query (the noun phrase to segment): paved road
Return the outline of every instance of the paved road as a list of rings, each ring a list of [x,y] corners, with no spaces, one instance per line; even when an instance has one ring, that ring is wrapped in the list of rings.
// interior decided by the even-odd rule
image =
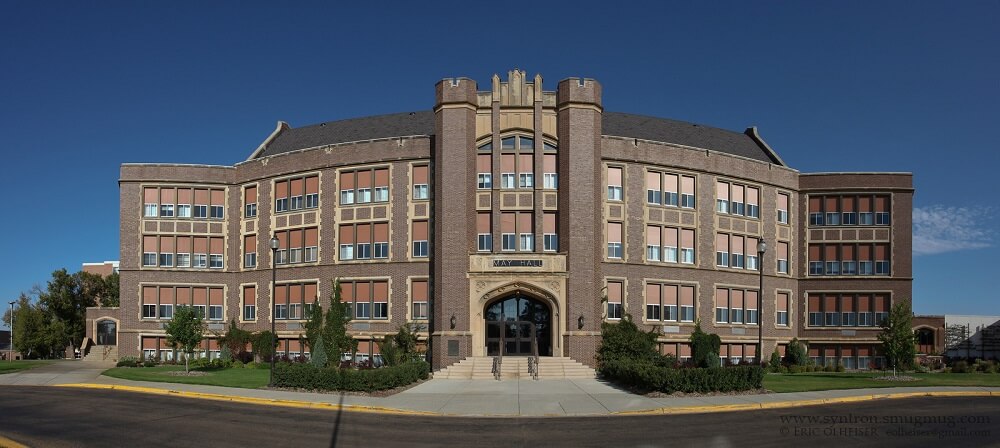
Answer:
[[[763,446],[876,446],[880,447],[945,446],[1000,446],[1000,398],[913,398],[747,412],[683,415],[544,418],[493,418],[429,417],[308,410],[197,400],[114,391],[43,387],[4,387],[0,388],[0,435],[33,446],[45,447],[166,446],[293,446],[297,447],[372,446],[575,446],[706,446],[710,447]],[[958,421],[962,417],[972,417],[971,423]],[[885,419],[905,419],[900,424]],[[829,420],[810,422],[810,418]]]

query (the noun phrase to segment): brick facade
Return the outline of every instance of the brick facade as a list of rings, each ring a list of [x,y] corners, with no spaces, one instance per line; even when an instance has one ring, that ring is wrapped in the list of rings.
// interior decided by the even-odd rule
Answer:
[[[740,133],[645,117],[610,116],[603,113],[601,85],[596,80],[571,78],[558,83],[556,92],[543,91],[540,75],[531,80],[515,69],[505,83],[494,77],[490,91],[480,91],[475,81],[461,77],[437,83],[432,125],[418,132],[385,118],[372,117],[372,130],[344,129],[341,134],[369,132],[368,138],[340,137],[336,122],[292,130],[283,124],[248,160],[225,167],[128,163],[121,168],[121,305],[118,343],[120,355],[140,355],[143,336],[163,336],[163,320],[142,317],[142,286],[157,285],[223,287],[223,319],[211,323],[214,332],[233,317],[251,331],[271,328],[271,256],[267,241],[275,231],[310,226],[318,227],[318,261],[278,266],[277,282],[317,282],[320,302],[328,305],[332,278],[388,280],[388,318],[355,320],[350,328],[357,339],[368,340],[392,333],[410,317],[409,283],[414,278],[429,279],[429,319],[422,322],[435,371],[471,355],[485,355],[484,307],[514,292],[545,303],[551,315],[552,354],[593,365],[606,312],[602,289],[610,277],[624,281],[622,305],[645,329],[658,328],[664,348],[685,343],[695,322],[656,322],[645,319],[645,282],[674,282],[695,286],[695,315],[705,331],[714,332],[735,348],[757,344],[757,325],[715,323],[714,304],[717,286],[758,290],[759,271],[716,267],[715,234],[720,231],[763,238],[770,245],[762,261],[764,357],[793,337],[823,344],[874,344],[875,328],[813,328],[808,325],[807,294],[811,291],[880,291],[890,295],[893,301],[910,300],[912,279],[911,246],[912,175],[848,173],[802,174],[788,167],[751,131]],[[825,240],[855,240],[864,231],[891,244],[891,276],[809,276],[806,248],[819,231]],[[808,196],[840,192],[890,194],[892,225],[879,227],[822,229],[809,227]],[[224,268],[188,268],[143,266],[143,235],[223,236]],[[157,186],[225,189],[225,219],[203,219],[144,217],[144,188]],[[386,259],[340,261],[338,226],[343,223],[389,222],[389,253]],[[674,225],[697,230],[693,264],[646,261],[646,225]],[[339,170],[369,167],[389,169],[389,202],[342,205]],[[693,177],[695,208],[646,205],[646,172],[652,168]],[[319,207],[275,213],[275,180],[297,175],[318,175]],[[506,137],[515,135],[533,140],[533,148],[519,153],[533,156],[534,186],[501,189]],[[723,215],[715,211],[717,180],[745,183],[759,189],[760,217]],[[532,213],[533,250],[501,251],[501,212]],[[429,220],[429,258],[412,257],[411,223],[414,219]],[[429,164],[430,199],[413,199],[412,165]],[[609,220],[622,223],[622,259],[607,257],[605,228]],[[557,212],[558,251],[543,251],[543,214]],[[622,201],[608,201],[606,170],[609,164],[623,168]],[[493,251],[478,250],[476,212],[490,214]],[[477,154],[492,157],[492,188],[477,188]],[[242,292],[245,285],[256,286],[256,320],[242,320]],[[775,325],[775,301],[778,290],[791,296],[788,326]],[[557,156],[558,189],[542,186],[545,154]],[[256,235],[257,267],[243,268],[243,242],[246,235]],[[304,332],[300,321],[277,321],[278,338],[296,339]],[[790,196],[790,223],[777,223],[775,211],[779,191]],[[243,187],[256,185],[256,217],[244,218]],[[789,273],[777,273],[776,241],[789,242]],[[536,264],[506,268],[498,260],[529,261]],[[391,118],[398,121],[423,119],[423,112]],[[397,135],[386,135],[398,125]]]

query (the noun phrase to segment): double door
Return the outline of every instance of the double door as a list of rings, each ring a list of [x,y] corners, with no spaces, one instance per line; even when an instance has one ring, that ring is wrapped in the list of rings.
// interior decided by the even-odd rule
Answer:
[[[533,346],[536,336],[536,327],[534,323],[529,321],[486,321],[486,328],[487,332],[486,339],[487,356],[528,356],[533,355]]]

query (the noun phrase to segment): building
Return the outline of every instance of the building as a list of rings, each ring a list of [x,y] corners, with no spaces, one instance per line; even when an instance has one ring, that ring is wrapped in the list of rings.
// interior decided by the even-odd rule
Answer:
[[[419,324],[436,371],[470,356],[531,353],[567,357],[593,366],[602,324],[630,315],[643,327],[657,330],[662,352],[689,357],[688,337],[697,322],[723,339],[721,358],[743,363],[755,357],[759,328],[763,328],[763,355],[782,350],[793,336],[808,342],[810,355],[821,363],[842,362],[849,368],[866,368],[877,359],[877,322],[894,303],[911,300],[911,173],[801,173],[787,166],[752,127],[741,133],[672,120],[603,111],[601,85],[593,79],[568,78],[546,91],[541,77],[513,69],[505,81],[496,75],[484,89],[465,77],[437,82],[433,110],[344,120],[296,128],[282,122],[247,159],[230,166],[126,164],[121,167],[121,303],[118,339],[120,354],[174,356],[165,344],[163,325],[178,304],[200,307],[216,332],[231,318],[253,330],[266,329],[275,317],[282,353],[302,353],[303,319],[314,300],[329,303],[333,279],[338,278],[355,319],[350,326],[364,353],[378,351],[373,341],[407,323]],[[268,244],[273,234],[280,242],[274,258]],[[203,348],[214,353],[219,345],[209,338]],[[276,263],[276,285],[271,284],[272,262]],[[767,242],[762,259],[756,247]]]
[[[976,315],[945,315],[943,329],[945,333],[945,356],[954,359],[973,358],[992,359],[1000,359],[1000,316]]]
[[[80,271],[103,276],[108,276],[118,272],[119,268],[119,261],[103,261],[105,262],[83,263]]]

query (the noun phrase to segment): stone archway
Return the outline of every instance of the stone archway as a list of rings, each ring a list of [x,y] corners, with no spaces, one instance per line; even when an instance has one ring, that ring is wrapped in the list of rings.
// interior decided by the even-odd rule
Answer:
[[[473,341],[473,356],[487,356],[488,351],[486,342],[488,334],[487,322],[490,317],[490,307],[500,303],[508,302],[513,298],[520,297],[524,304],[533,304],[532,310],[541,313],[538,318],[544,322],[544,334],[538,335],[536,339],[542,343],[539,353],[540,356],[563,356],[562,337],[565,325],[560,319],[565,311],[565,302],[558,292],[563,289],[561,283],[553,282],[541,283],[556,285],[551,289],[529,281],[510,282],[509,280],[505,282],[477,281],[470,305],[471,334]],[[537,323],[527,315],[520,316],[515,319],[527,318],[519,321]],[[547,320],[543,317],[547,313]],[[495,319],[499,316],[491,316]]]

